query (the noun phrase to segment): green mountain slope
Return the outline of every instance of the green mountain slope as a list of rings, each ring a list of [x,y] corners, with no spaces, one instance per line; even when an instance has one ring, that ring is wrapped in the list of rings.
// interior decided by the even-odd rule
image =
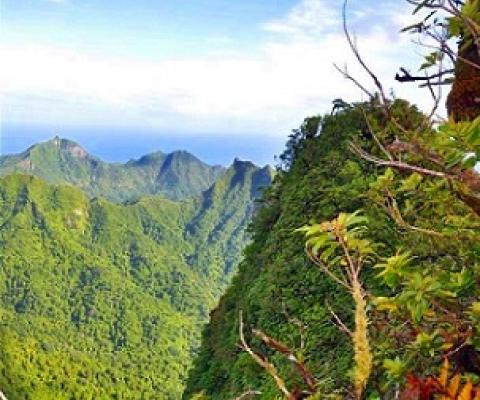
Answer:
[[[329,220],[341,211],[352,212],[361,208],[371,222],[372,241],[395,246],[399,239],[387,217],[367,200],[365,194],[376,177],[375,169],[358,159],[348,149],[349,140],[368,135],[362,107],[346,108],[335,115],[306,119],[302,127],[291,135],[285,153],[280,157],[286,169],[278,173],[272,185],[263,198],[263,205],[252,223],[253,242],[245,249],[245,256],[230,286],[211,315],[211,321],[204,330],[202,344],[189,378],[184,398],[189,399],[194,393],[202,393],[215,400],[232,399],[251,389],[262,392],[256,398],[268,400],[277,398],[279,393],[272,378],[254,362],[250,356],[239,349],[239,312],[242,311],[248,328],[257,328],[282,341],[295,350],[331,394],[336,388],[349,384],[352,355],[349,338],[336,327],[328,310],[331,306],[347,325],[351,320],[351,298],[305,257],[303,237],[293,231],[309,222]],[[300,381],[283,355],[271,351],[254,339],[247,337],[259,351],[278,367],[280,376],[284,378],[292,389]],[[399,114],[404,115],[408,112],[411,120],[418,119],[418,112],[399,101],[397,105]],[[299,320],[305,328],[304,334],[298,329]]]
[[[269,169],[261,170],[249,163],[235,162],[212,187],[198,198],[177,202],[157,197],[147,197],[127,205],[114,204],[102,199],[90,199],[79,190],[66,186],[52,186],[35,177],[14,174],[0,179],[0,280],[5,283],[0,286],[0,386],[9,399],[179,399],[193,350],[197,347],[200,329],[223,286],[228,282],[233,263],[239,258],[246,241],[244,230],[253,210],[254,197],[271,178]]]
[[[147,155],[137,160],[133,160],[125,164],[115,164],[107,163],[89,154],[77,143],[57,137],[49,141],[35,145],[19,155],[0,156],[0,175],[6,175],[13,172],[19,172],[34,175],[54,184],[71,184],[80,188],[91,197],[101,196],[115,202],[131,201],[147,195],[159,195],[175,200],[179,200],[200,195],[202,191],[207,189],[225,172],[223,167],[207,165],[186,151],[179,151],[169,154],[158,152]]]

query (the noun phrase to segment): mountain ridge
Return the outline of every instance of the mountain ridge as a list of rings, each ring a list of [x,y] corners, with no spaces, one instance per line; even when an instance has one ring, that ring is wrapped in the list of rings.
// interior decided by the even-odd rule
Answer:
[[[104,161],[88,152],[79,144],[71,140],[55,136],[53,139],[35,144],[18,154],[0,156],[0,176],[4,176],[15,171],[35,175],[53,184],[64,183],[69,183],[79,187],[91,197],[102,196],[114,202],[120,203],[134,200],[146,195],[160,195],[175,200],[180,200],[199,195],[213,184],[226,170],[224,166],[206,164],[194,155],[184,150],[179,150],[168,153],[157,151],[123,163],[112,163]]]

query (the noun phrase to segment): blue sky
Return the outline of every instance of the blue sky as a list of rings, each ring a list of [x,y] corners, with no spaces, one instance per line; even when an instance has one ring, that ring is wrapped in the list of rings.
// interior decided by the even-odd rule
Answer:
[[[73,46],[77,49],[88,50],[105,54],[140,57],[148,59],[157,59],[167,56],[182,56],[201,55],[211,50],[213,45],[225,44],[225,39],[235,41],[235,46],[251,48],[251,44],[258,38],[259,28],[264,21],[285,14],[296,2],[289,0],[258,1],[248,0],[243,1],[209,0],[165,0],[161,1],[131,0],[110,1],[106,0],[3,0],[4,40],[12,40],[49,43],[53,45]]]
[[[55,134],[74,138],[90,145],[98,155],[117,160],[138,156],[140,151],[176,147],[203,154],[208,161],[226,163],[236,155],[262,163],[271,162],[274,154],[279,152],[291,129],[297,127],[306,116],[329,111],[332,99],[360,100],[362,94],[334,71],[332,63],[345,64],[361,79],[365,77],[348,52],[341,30],[341,0],[116,0],[1,0],[2,41],[0,47],[3,63],[0,73],[0,88],[2,99],[2,121],[1,142],[3,152],[18,151],[25,143],[44,139]],[[349,21],[366,56],[386,85],[405,97],[413,96],[411,88],[395,86],[392,78],[398,66],[416,66],[419,59],[413,51],[409,38],[398,34],[399,29],[410,21],[408,4],[401,0],[350,0]],[[115,143],[126,143],[140,133],[143,146],[115,148]]]

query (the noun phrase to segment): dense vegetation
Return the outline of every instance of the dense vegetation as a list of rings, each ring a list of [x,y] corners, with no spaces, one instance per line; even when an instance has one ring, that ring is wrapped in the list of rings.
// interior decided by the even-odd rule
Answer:
[[[349,338],[335,326],[330,308],[349,326],[352,318],[350,296],[308,259],[304,251],[304,241],[294,230],[312,221],[330,220],[342,211],[351,212],[361,209],[368,222],[368,238],[372,242],[379,257],[393,255],[398,248],[416,255],[413,267],[401,265],[402,275],[391,270],[410,257],[400,254],[383,263],[385,282],[376,276],[380,270],[367,270],[364,279],[369,290],[384,299],[405,280],[417,280],[418,287],[411,292],[412,297],[400,296],[398,308],[415,317],[418,324],[406,327],[403,319],[387,319],[380,311],[372,316],[372,322],[378,328],[373,345],[378,376],[373,379],[377,387],[387,390],[392,379],[410,371],[425,371],[432,356],[437,357],[442,346],[458,339],[453,332],[442,331],[440,324],[426,322],[423,316],[436,310],[430,309],[434,297],[451,296],[474,298],[480,294],[474,284],[478,266],[479,239],[478,222],[470,217],[468,208],[450,192],[446,183],[424,180],[417,174],[404,181],[397,180],[392,170],[386,173],[348,151],[349,140],[355,140],[366,148],[373,145],[363,112],[368,111],[371,127],[381,122],[383,116],[374,103],[349,106],[335,115],[308,119],[292,136],[282,157],[286,169],[278,174],[272,186],[263,199],[263,206],[252,223],[254,241],[247,248],[237,275],[211,316],[211,322],[204,331],[202,346],[189,380],[185,397],[201,392],[216,399],[230,399],[251,389],[261,392],[258,398],[269,399],[276,398],[278,389],[273,379],[260,368],[250,356],[239,348],[239,312],[243,311],[244,318],[251,327],[261,329],[269,335],[282,341],[305,361],[326,393],[333,393],[339,388],[349,386],[353,355],[350,349]],[[300,385],[301,381],[284,358],[253,338],[252,343],[275,364],[290,386]],[[405,225],[401,228],[385,213],[383,191],[387,187],[395,194],[402,210]],[[391,110],[407,126],[414,126],[423,119],[419,112],[402,101],[396,101]],[[432,273],[439,264],[449,267],[449,271],[437,276]],[[393,305],[383,300],[380,308],[391,310]],[[462,242],[452,240],[462,231]],[[432,234],[428,229],[439,231],[442,235]],[[425,291],[425,298],[417,295]]]
[[[71,184],[80,188],[91,197],[101,196],[115,202],[122,202],[134,200],[147,195],[158,195],[175,200],[180,200],[199,195],[206,190],[224,173],[225,169],[220,166],[210,166],[204,163],[186,151],[179,151],[168,154],[157,152],[143,156],[137,160],[132,160],[125,164],[111,164],[89,154],[77,143],[57,137],[49,141],[37,144],[20,154],[0,156],[0,175],[6,175],[15,172],[19,172],[34,175],[54,184]]]
[[[52,186],[35,177],[15,174],[0,179],[0,278],[3,283],[0,288],[0,386],[9,399],[128,399],[153,398],[176,399],[180,397],[193,350],[198,344],[200,328],[232,273],[247,239],[244,230],[254,208],[254,199],[270,181],[271,173],[268,168],[260,169],[247,162],[236,161],[207,191],[197,198],[176,202],[158,197],[146,197],[127,205],[113,204],[101,198],[90,199],[79,190],[69,186]]]
[[[347,371],[351,368],[351,354],[346,337],[341,336],[332,322],[327,303],[344,315],[351,305],[348,297],[339,292],[335,284],[324,277],[320,271],[309,263],[305,255],[303,239],[293,231],[311,220],[322,220],[332,218],[341,210],[353,211],[362,207],[376,224],[377,239],[394,243],[396,237],[391,224],[364,196],[375,177],[375,170],[348,151],[348,140],[360,133],[368,134],[360,106],[346,109],[332,116],[307,118],[301,128],[292,134],[285,153],[281,156],[286,170],[277,174],[273,184],[263,198],[263,205],[252,224],[253,243],[248,246],[238,272],[216,310],[211,314],[211,322],[204,332],[202,347],[189,380],[186,396],[203,390],[216,399],[230,399],[250,388],[262,391],[264,400],[274,398],[277,392],[275,385],[238,346],[238,314],[243,309],[245,320],[295,347],[300,347],[300,332],[297,321],[306,327],[304,348],[300,350],[313,371],[335,377],[329,386],[348,381]],[[419,112],[398,101],[398,112],[411,115],[412,119],[418,118]],[[364,175],[367,170],[371,175]]]
[[[237,161],[200,197],[178,203],[152,196],[122,206],[87,197],[72,188],[49,186],[36,178],[14,175],[0,181],[0,234],[3,289],[0,293],[2,326],[0,384],[11,398],[179,398],[192,353],[198,353],[183,396],[187,399],[241,399],[246,398],[300,400],[339,399],[480,400],[480,102],[480,1],[408,0],[422,20],[404,30],[425,36],[438,45],[421,66],[425,76],[414,76],[403,67],[396,79],[405,82],[422,81],[435,102],[431,114],[425,115],[406,102],[387,96],[380,81],[364,62],[345,24],[345,32],[353,53],[373,81],[377,92],[371,92],[345,70],[344,74],[370,97],[367,102],[348,104],[338,98],[330,115],[309,118],[291,135],[272,186],[262,195],[262,205],[250,226],[253,241],[246,249],[239,270],[204,329],[201,348],[196,349],[197,331],[218,294],[228,282],[246,239],[243,229],[253,211],[252,199],[259,195],[259,187],[270,184],[270,171]],[[53,175],[78,177],[77,167],[63,159],[90,159],[77,145],[55,139],[40,161],[54,153]],[[5,168],[39,170],[29,154],[0,160]],[[454,83],[447,101],[449,120],[434,120],[442,91],[435,88]],[[180,162],[166,181],[173,183],[186,166]],[[455,52],[449,47],[455,37],[460,45]]]
[[[403,82],[422,81],[435,103],[430,115],[424,115],[400,100],[390,99],[374,72],[364,62],[345,24],[345,32],[353,53],[375,84],[376,92],[370,92],[346,71],[342,72],[371,98],[364,104],[349,104],[337,99],[333,115],[306,119],[300,130],[294,132],[281,159],[283,164],[272,186],[263,198],[264,206],[251,225],[255,241],[247,248],[238,274],[212,314],[184,396],[197,399],[261,398],[266,399],[335,399],[471,400],[480,398],[480,172],[480,103],[478,99],[480,78],[479,1],[409,0],[420,21],[404,29],[432,41],[419,77],[402,68],[396,78]],[[447,102],[449,121],[434,119],[442,91],[438,87],[453,83]],[[450,46],[454,37],[460,45],[455,51]]]

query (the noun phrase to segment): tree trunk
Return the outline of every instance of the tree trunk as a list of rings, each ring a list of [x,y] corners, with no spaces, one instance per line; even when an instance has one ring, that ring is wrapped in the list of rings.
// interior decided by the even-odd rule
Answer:
[[[465,38],[460,41],[457,61],[455,71],[455,79],[450,93],[447,100],[447,108],[449,116],[457,122],[462,121],[470,121],[480,116],[480,57],[479,50],[473,39],[470,37],[471,44],[465,47]]]

